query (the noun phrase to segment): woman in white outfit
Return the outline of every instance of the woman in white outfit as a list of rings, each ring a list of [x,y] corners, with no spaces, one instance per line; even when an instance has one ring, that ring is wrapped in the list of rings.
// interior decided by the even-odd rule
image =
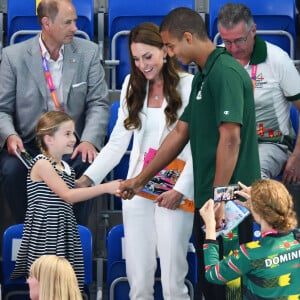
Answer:
[[[142,23],[130,31],[129,42],[131,66],[131,73],[126,77],[122,87],[118,119],[108,142],[91,165],[77,183],[78,186],[100,183],[105,177],[119,162],[126,151],[132,136],[134,136],[127,178],[132,178],[140,172],[143,166],[145,153],[151,148],[158,149],[165,137],[175,126],[189,99],[193,75],[187,73],[180,68],[175,58],[168,57],[157,26],[152,23]],[[127,274],[130,286],[130,300],[154,300],[154,278],[158,254],[160,258],[163,295],[165,300],[181,300],[190,299],[187,288],[184,282],[188,269],[188,264],[186,259],[189,240],[192,232],[193,214],[177,208],[183,198],[193,199],[193,175],[191,154],[189,144],[179,157],[187,162],[173,189],[160,195],[156,202],[140,196],[136,196],[131,200],[122,200],[122,206],[125,235],[125,253]]]

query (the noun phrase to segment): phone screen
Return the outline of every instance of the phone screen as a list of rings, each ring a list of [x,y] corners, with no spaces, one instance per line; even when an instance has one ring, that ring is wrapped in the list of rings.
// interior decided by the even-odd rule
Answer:
[[[214,187],[214,201],[218,202],[223,201],[229,201],[237,199],[238,195],[237,195],[233,192],[240,190],[240,188],[238,184],[232,184],[234,185],[220,186]]]

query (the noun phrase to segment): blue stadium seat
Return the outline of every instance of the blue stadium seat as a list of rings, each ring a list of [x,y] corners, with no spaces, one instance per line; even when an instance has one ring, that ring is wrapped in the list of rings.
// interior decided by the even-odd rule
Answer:
[[[84,263],[84,276],[85,274],[84,281],[84,298],[86,299],[90,299],[90,287],[93,281],[93,270],[92,266],[93,260],[92,235],[91,231],[87,227],[80,225],[78,225],[78,231],[80,236],[82,247]]]
[[[4,46],[4,29],[3,31],[4,23],[4,16],[5,10],[4,12],[2,0],[0,0],[0,7],[1,5],[0,10],[0,63],[2,59],[2,50]]]
[[[122,251],[123,246],[122,246],[124,235],[124,231],[123,224],[120,224],[113,227],[108,234],[107,239],[107,277],[108,295],[108,299],[115,300],[129,300],[129,286],[126,275],[126,268],[125,259],[123,258]],[[198,278],[197,275],[197,261],[196,252],[193,244],[193,240],[191,237],[190,245],[187,257],[188,262],[189,266],[189,270],[185,281],[187,286],[189,290],[191,300],[195,298],[194,294],[195,290],[194,288]],[[155,275],[156,279],[155,284],[154,300],[163,300],[162,289],[160,281],[160,273],[159,262],[158,265],[158,269]]]
[[[11,44],[19,42],[24,40],[37,34],[37,33],[41,28],[38,22],[36,14],[36,0],[28,0],[24,1],[16,0],[7,0],[7,44]],[[78,18],[77,22],[78,32],[78,36],[88,39],[93,40],[94,38],[94,0],[72,0],[76,10]]]
[[[20,244],[22,236],[23,228],[23,224],[17,224],[11,226],[6,229],[3,235],[2,250],[2,274],[3,278],[2,287],[2,298],[6,300],[12,299],[17,300],[26,300],[30,298],[28,296],[29,292],[28,286],[26,283],[25,279],[20,279],[10,280],[10,276],[14,268],[17,254]]]
[[[120,179],[126,179],[129,166],[129,162],[130,152],[132,148],[132,138],[131,141],[128,147],[127,151],[117,166],[110,172],[108,181],[109,180]],[[110,107],[110,116],[108,124],[107,140],[110,140],[109,139],[118,117],[118,111],[120,106],[120,102],[118,99],[117,101],[113,102]],[[114,202],[110,204],[110,208],[114,210],[121,210],[122,208],[122,203],[120,198],[112,195],[110,199]]]
[[[299,115],[298,111],[294,105],[291,105],[290,110],[290,118],[292,126],[295,132],[296,137],[297,136],[299,127]]]
[[[279,46],[288,53],[290,53],[291,58],[295,60],[296,38],[296,29],[295,0],[265,0],[261,1],[245,0],[233,0],[229,2],[243,3],[249,7],[252,13],[254,20],[257,25],[257,33],[266,40]],[[217,17],[220,8],[229,1],[227,0],[213,0],[215,1],[210,1],[209,12],[208,33],[213,41],[218,32],[217,25]],[[214,43],[221,43],[217,38]],[[268,33],[264,32],[268,30]]]
[[[120,0],[110,0],[108,7],[108,35],[110,46],[110,62],[112,65],[112,72],[110,88],[113,90],[120,90],[125,77],[129,72],[129,60],[127,40],[128,31],[138,24],[144,22],[152,22],[159,25],[165,15],[174,8],[182,6],[188,7],[194,9],[194,0],[158,0],[148,1],[132,0],[128,1]]]
[[[6,229],[3,235],[2,250],[2,266],[3,282],[1,282],[2,286],[2,296],[4,300],[29,300],[28,294],[29,294],[28,286],[25,281],[25,279],[20,279],[10,280],[10,276],[14,268],[18,250],[21,242],[23,230],[23,224],[17,224],[11,226]],[[89,229],[81,225],[78,225],[78,229],[82,245],[84,260],[84,267],[85,277],[84,281],[85,287],[85,294],[84,292],[85,299],[89,299],[89,288],[92,281],[92,261],[93,257],[92,248],[92,235]]]
[[[78,18],[76,23],[78,30],[78,31],[87,33],[89,37],[89,38],[92,42],[94,39],[94,0],[72,0],[74,6],[75,6]]]

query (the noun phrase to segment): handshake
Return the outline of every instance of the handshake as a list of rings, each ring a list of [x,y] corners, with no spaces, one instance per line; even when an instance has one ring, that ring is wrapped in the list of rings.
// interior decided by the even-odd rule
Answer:
[[[117,189],[111,194],[115,194],[115,195],[124,199],[130,199],[137,193],[144,188],[142,187],[144,186],[138,187],[138,185],[134,179],[130,179],[126,180],[118,179],[119,185]],[[94,185],[94,183],[88,176],[84,175],[82,175],[79,179],[75,181],[75,187],[77,188],[81,188],[88,187]]]
[[[141,181],[138,175],[137,177],[130,179],[125,180],[121,180],[121,179],[106,183],[104,184],[110,184],[114,182],[112,189],[110,192],[116,196],[121,198],[125,200],[128,199],[132,199],[135,195],[140,193],[146,185],[147,181]],[[181,208],[183,199],[183,195],[179,192],[173,189],[164,192],[157,196],[153,201],[159,205],[168,209],[174,210],[178,208]],[[94,185],[93,181],[85,175],[82,175],[79,179],[75,181],[75,188],[82,188]],[[191,206],[190,203],[190,199],[188,203],[189,211]],[[194,211],[194,208],[191,210]]]

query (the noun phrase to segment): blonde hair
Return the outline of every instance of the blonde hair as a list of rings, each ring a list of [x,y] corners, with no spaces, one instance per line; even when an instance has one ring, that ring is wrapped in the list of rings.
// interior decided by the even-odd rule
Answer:
[[[39,283],[39,300],[82,300],[82,298],[78,285],[77,279],[74,271],[71,265],[67,259],[63,257],[59,257],[55,255],[43,255],[34,261],[30,269],[30,275],[37,279]]]
[[[251,199],[252,209],[266,221],[270,225],[275,229],[282,232],[288,231],[294,229],[297,225],[296,214],[294,210],[294,205],[292,197],[289,193],[285,186],[280,182],[275,180],[269,179],[264,179],[256,182],[252,185],[251,190]]]
[[[35,129],[36,139],[37,144],[41,152],[42,153],[48,156],[47,154],[48,150],[47,146],[44,141],[44,137],[47,135],[53,136],[54,134],[59,128],[62,123],[69,121],[73,121],[73,120],[70,116],[63,112],[59,111],[48,111],[41,116],[38,121]]]

